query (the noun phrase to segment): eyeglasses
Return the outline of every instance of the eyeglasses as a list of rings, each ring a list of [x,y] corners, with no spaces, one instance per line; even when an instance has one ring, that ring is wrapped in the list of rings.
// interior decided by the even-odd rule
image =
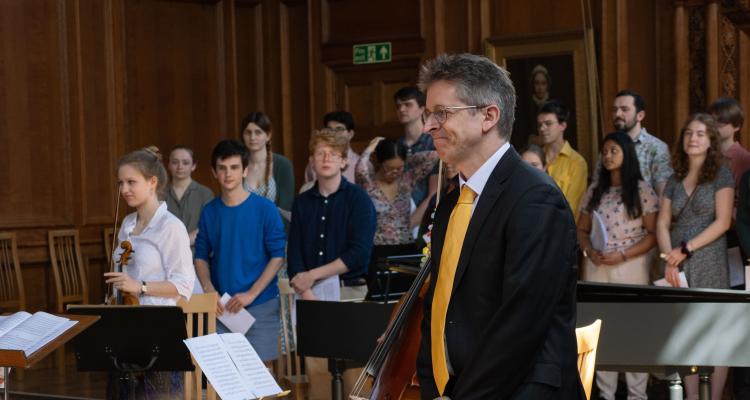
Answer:
[[[545,127],[549,128],[553,126],[559,122],[551,120],[546,120],[539,123],[538,124],[538,129],[542,129],[540,128]]]
[[[454,113],[449,110],[455,110],[478,109],[483,108],[488,106],[482,106],[475,105],[471,106],[437,106],[434,111],[425,110],[422,115],[422,121],[425,125],[433,115],[436,122],[440,125],[446,122],[449,116]]]
[[[337,126],[339,127],[326,128],[334,132],[339,133],[344,132],[348,130],[345,126]]]
[[[319,161],[329,159],[333,161],[337,161],[342,159],[342,154],[338,153],[330,152],[326,152],[320,151],[313,154],[314,159]]]

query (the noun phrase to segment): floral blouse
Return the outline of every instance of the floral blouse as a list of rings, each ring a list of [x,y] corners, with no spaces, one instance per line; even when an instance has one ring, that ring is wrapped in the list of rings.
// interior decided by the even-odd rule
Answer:
[[[648,233],[643,223],[643,218],[630,219],[622,199],[621,187],[611,187],[602,196],[596,211],[602,219],[605,226],[608,238],[604,252],[609,252],[629,248],[644,238]],[[658,212],[658,197],[652,187],[647,182],[640,180],[638,186],[641,203],[642,215]],[[582,201],[581,212],[589,215],[588,206],[591,199],[595,184],[591,184],[588,189]],[[597,222],[592,219],[592,224]]]
[[[406,162],[409,167],[401,176],[397,195],[393,201],[388,199],[375,180],[375,173],[369,160],[371,152],[364,151],[355,167],[356,182],[365,189],[372,201],[377,214],[377,221],[374,245],[395,245],[412,243],[414,241],[410,226],[411,204],[411,193],[417,182],[430,174],[439,157],[435,151],[428,151],[416,153],[408,156]]]

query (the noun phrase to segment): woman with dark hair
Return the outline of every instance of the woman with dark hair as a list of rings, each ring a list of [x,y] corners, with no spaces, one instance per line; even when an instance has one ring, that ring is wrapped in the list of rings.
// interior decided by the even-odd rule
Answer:
[[[658,208],[658,197],[650,185],[643,180],[633,141],[626,133],[618,131],[607,135],[602,143],[601,150],[602,166],[583,199],[577,224],[578,238],[585,255],[584,280],[596,282],[638,284],[649,285],[649,269],[652,261],[655,242],[655,227]],[[607,371],[597,371],[596,380],[602,399],[613,399],[617,388],[617,372]],[[646,398],[648,373],[626,373],[629,398]]]
[[[244,184],[246,190],[264,197],[276,204],[284,221],[289,222],[291,218],[290,212],[294,198],[294,178],[292,164],[289,159],[283,155],[271,152],[271,143],[272,131],[271,122],[268,116],[262,112],[253,112],[244,117],[240,125],[240,136],[243,142],[248,148],[250,152],[250,158],[247,175]]]
[[[667,181],[661,201],[661,207],[657,223],[657,236],[660,250],[665,258],[665,278],[672,286],[679,287],[679,269],[683,270],[690,288],[728,288],[729,284],[725,233],[731,225],[735,184],[730,170],[723,165],[719,148],[719,136],[716,122],[709,114],[698,113],[690,116],[684,124],[676,144],[673,149],[672,160],[674,175]],[[712,382],[712,398],[721,398],[727,371],[727,367],[715,367]],[[697,398],[698,390],[698,379],[696,374],[684,378],[688,399]]]
[[[411,229],[420,222],[411,223],[411,191],[415,184],[430,173],[438,159],[436,151],[428,151],[415,153],[407,157],[406,149],[393,140],[380,137],[375,137],[368,145],[355,167],[356,181],[366,190],[373,202],[377,213],[377,225],[374,241],[374,245],[406,245],[415,243]],[[375,153],[375,166],[374,171],[370,161],[370,154]],[[408,171],[404,172],[407,162],[411,167]]]

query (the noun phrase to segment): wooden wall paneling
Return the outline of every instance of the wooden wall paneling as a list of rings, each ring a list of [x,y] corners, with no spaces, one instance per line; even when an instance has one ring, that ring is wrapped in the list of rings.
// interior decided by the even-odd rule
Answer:
[[[321,0],[322,12],[326,14],[323,41],[327,45],[350,45],[356,43],[363,43],[383,41],[395,37],[404,38],[421,39],[420,16],[420,5],[419,1],[385,0],[376,1],[366,0]]]
[[[216,141],[225,136],[225,110],[221,109],[225,92],[221,82],[224,73],[222,47],[218,43],[223,40],[223,31],[216,14],[221,12],[221,3],[190,2],[171,0],[148,1],[127,1],[123,3],[125,11],[126,91],[126,129],[127,152],[153,143],[166,153],[175,144],[182,143],[193,147],[199,162],[206,160],[204,165],[208,164],[211,150]],[[197,180],[207,183],[211,181],[210,168],[198,168],[194,174]]]
[[[628,9],[626,0],[615,0],[614,6],[616,26],[616,45],[617,63],[619,67],[616,72],[616,85],[618,89],[627,87],[629,84],[629,61],[630,55],[629,50],[629,35],[627,15]]]
[[[689,53],[688,12],[685,4],[676,4],[674,16],[675,60],[682,60],[682,62],[675,62],[675,81],[674,104],[675,109],[674,116],[674,124],[675,130],[679,129],[689,113],[690,105],[690,93],[689,89],[690,81],[690,72]]]
[[[381,65],[340,67],[334,69],[338,86],[336,91],[342,94],[343,100],[342,108],[348,110],[353,114],[356,124],[356,134],[352,141],[352,147],[358,151],[365,147],[374,136],[382,136],[397,138],[403,134],[401,126],[398,122],[395,115],[392,97],[396,90],[402,87],[414,84],[419,60],[413,60],[390,64],[387,68]]]
[[[263,94],[264,100],[264,111],[270,118],[273,124],[272,148],[274,152],[283,152],[283,141],[284,121],[282,117],[283,108],[282,93],[282,55],[283,49],[280,45],[283,40],[281,29],[281,6],[278,0],[265,0],[263,4],[263,21],[264,19],[262,61],[264,65],[264,90]]]
[[[705,104],[707,105],[714,101],[719,95],[719,59],[720,55],[719,38],[719,4],[711,2],[706,6],[705,19],[705,32],[706,50],[705,67],[706,85],[705,96],[706,94]]]
[[[470,52],[477,53],[481,51],[481,19],[479,15],[479,0],[463,0],[459,1],[451,0],[449,1],[439,1],[436,24],[438,28],[438,34],[436,36],[440,42],[440,46],[443,52],[454,53]]]
[[[68,104],[67,117],[70,132],[71,176],[70,184],[73,190],[73,203],[79,206],[72,208],[75,224],[80,226],[86,215],[86,206],[85,191],[87,186],[84,172],[82,167],[85,163],[86,156],[83,150],[83,144],[85,140],[85,124],[83,112],[83,96],[81,42],[80,15],[80,0],[64,2],[65,40],[66,56],[65,60],[67,67],[68,75],[63,79],[67,87],[68,96],[67,100]]]
[[[265,109],[264,98],[264,90],[263,35],[264,26],[263,5],[261,1],[254,2],[237,2],[235,6],[235,32],[237,51],[236,59],[237,67],[237,75],[238,119],[235,124],[233,133],[239,133],[239,122],[248,112]]]
[[[434,29],[435,27],[434,36],[435,53],[438,55],[446,52],[446,40],[445,17],[445,0],[434,0]]]
[[[284,117],[283,134],[284,154],[292,160],[295,168],[295,183],[298,188],[303,182],[303,172],[309,156],[308,145],[310,134],[315,125],[312,124],[311,105],[309,101],[311,88],[310,75],[310,47],[308,35],[309,29],[309,6],[307,1],[285,1],[282,5],[281,31],[284,38],[281,64],[283,69],[282,88],[282,97],[283,101],[282,112]]]
[[[658,136],[671,147],[676,130],[673,116],[675,108],[675,33],[674,7],[672,2],[661,1],[655,4],[656,9],[654,23],[656,27],[656,45],[654,70],[656,93],[656,98],[649,101],[649,108],[656,112],[649,111],[646,124],[650,132]]]
[[[420,0],[420,13],[421,29],[420,34],[424,41],[425,48],[422,56],[423,60],[434,58],[438,53],[436,45],[437,40],[436,37],[437,24],[436,9],[436,4],[438,0]]]
[[[14,40],[3,40],[0,46],[0,111],[2,117],[0,128],[0,141],[5,144],[0,151],[0,222],[0,227],[71,225],[75,219],[73,208],[74,189],[72,184],[71,161],[71,130],[69,118],[68,53],[65,1],[40,2],[0,2],[0,22],[2,35]]]
[[[660,109],[659,96],[659,85],[662,77],[658,73],[661,50],[659,46],[660,31],[658,23],[658,12],[659,3],[652,0],[618,0],[622,5],[618,19],[624,26],[618,33],[618,40],[625,41],[617,46],[621,48],[623,59],[618,60],[622,72],[618,78],[620,85],[619,89],[629,89],[634,90],[643,96],[646,102],[646,117],[642,125],[659,137],[662,133],[658,130],[660,116],[666,114]],[[605,131],[609,132],[614,128],[611,124],[605,127]],[[614,98],[609,98],[604,100],[609,106]]]
[[[718,75],[719,85],[719,96],[725,96],[738,98],[739,73],[740,34],[741,32],[725,15],[719,15],[719,31],[718,35],[719,55],[718,59],[719,67]]]
[[[708,56],[706,46],[706,8],[702,3],[686,7],[688,22],[688,38],[689,48],[687,60],[690,67],[689,78],[689,111],[692,113],[705,110],[707,97],[706,92],[706,60]]]
[[[226,118],[224,132],[229,135],[234,134],[238,129],[238,122],[242,117],[239,109],[238,84],[237,45],[236,28],[237,22],[235,12],[235,2],[228,0],[222,2],[223,6],[222,11],[222,23],[224,30],[223,36],[224,40],[225,64],[225,80]]]
[[[581,5],[580,0],[560,0],[556,1],[540,0],[510,1],[504,0],[492,0],[489,8],[492,22],[490,32],[492,37],[505,36],[521,36],[527,34],[534,34],[563,31],[573,31],[582,29]],[[599,1],[611,1],[609,0],[595,0]],[[539,10],[544,10],[542,14]]]
[[[602,0],[601,5],[600,53],[599,55],[600,65],[599,73],[600,75],[600,89],[602,102],[603,126],[603,131],[606,132],[608,128],[613,126],[613,120],[611,110],[612,100],[619,89],[618,70],[622,67],[618,61],[618,45],[617,41],[618,35],[617,31],[618,27],[616,13],[616,0]]]
[[[114,87],[112,70],[113,64],[111,57],[114,51],[112,40],[112,16],[111,3],[94,0],[78,0],[76,13],[77,39],[76,48],[77,58],[79,102],[80,111],[79,144],[80,163],[81,199],[80,206],[82,214],[81,224],[111,224],[114,218],[114,201],[117,194],[115,172],[117,141],[117,134],[122,131],[113,126],[116,98],[118,93]]]
[[[292,106],[292,78],[290,58],[291,58],[290,49],[291,40],[289,31],[292,25],[289,20],[289,8],[296,5],[293,3],[281,3],[279,11],[279,65],[280,71],[279,88],[280,90],[278,94],[280,103],[281,130],[277,130],[276,136],[281,140],[281,146],[277,147],[280,152],[293,159],[293,130],[294,128],[292,120],[293,113]]]
[[[738,68],[738,86],[736,94],[738,100],[741,104],[744,110],[750,110],[750,78],[750,68]],[[750,65],[750,39],[745,31],[739,29],[738,34],[738,51],[737,60],[739,66],[745,66]],[[740,141],[747,149],[750,145],[750,129],[748,129],[750,121],[745,123],[740,131]],[[745,112],[747,116],[748,111]]]

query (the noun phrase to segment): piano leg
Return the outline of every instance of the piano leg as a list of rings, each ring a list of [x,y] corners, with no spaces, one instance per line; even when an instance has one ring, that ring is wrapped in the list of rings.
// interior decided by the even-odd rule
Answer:
[[[699,400],[711,400],[711,371],[701,371],[699,374]]]
[[[678,373],[674,373],[668,377],[669,381],[669,400],[683,400],[683,391],[682,382]]]

